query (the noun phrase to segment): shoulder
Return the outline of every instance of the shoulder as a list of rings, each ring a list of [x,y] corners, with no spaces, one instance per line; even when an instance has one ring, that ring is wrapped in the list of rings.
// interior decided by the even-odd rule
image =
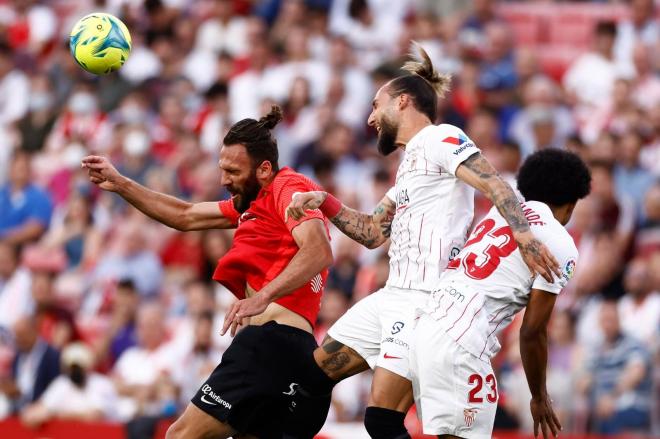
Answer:
[[[320,190],[320,186],[308,177],[289,168],[284,168],[279,171],[273,182],[273,190],[277,196],[277,194],[287,187],[294,187],[297,189],[303,189],[309,191]]]

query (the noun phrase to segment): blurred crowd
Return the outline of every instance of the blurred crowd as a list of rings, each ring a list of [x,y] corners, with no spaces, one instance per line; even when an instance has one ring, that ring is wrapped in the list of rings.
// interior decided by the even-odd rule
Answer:
[[[285,119],[276,129],[281,163],[309,175],[350,206],[370,211],[393,183],[399,157],[377,155],[374,132],[365,125],[375,90],[396,75],[414,39],[426,49],[439,70],[453,74],[452,92],[440,104],[441,121],[461,126],[512,185],[520,162],[534,150],[565,147],[587,160],[593,173],[592,195],[579,203],[569,227],[581,254],[574,278],[561,294],[550,327],[548,387],[566,432],[658,432],[660,401],[660,5],[652,0],[621,2],[497,2],[490,0],[145,0],[0,0],[0,417],[16,415],[28,426],[37,426],[53,418],[123,422],[132,437],[148,437],[156,421],[177,415],[219,360],[230,339],[218,335],[226,307],[235,299],[209,279],[215,264],[231,244],[232,231],[177,232],[150,221],[120,199],[90,184],[79,160],[88,153],[107,155],[123,174],[153,189],[194,201],[224,200],[217,162],[222,137],[231,124],[245,117],[258,117],[275,102],[283,107]],[[316,331],[319,338],[356,301],[385,284],[388,271],[386,248],[369,251],[332,230],[335,264],[331,270]],[[96,10],[121,17],[132,34],[132,56],[118,73],[96,78],[80,69],[68,50],[68,34],[77,19]],[[502,334],[503,350],[496,360],[501,398],[495,429],[532,430],[515,323]],[[336,386],[329,421],[359,421],[365,408],[371,376],[363,373]],[[488,211],[488,201],[478,198],[476,219]]]

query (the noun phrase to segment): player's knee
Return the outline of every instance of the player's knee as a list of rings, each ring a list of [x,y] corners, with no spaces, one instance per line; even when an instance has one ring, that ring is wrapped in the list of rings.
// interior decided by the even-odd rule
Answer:
[[[365,414],[364,425],[371,438],[376,439],[410,439],[410,437],[404,425],[405,413],[400,412],[393,410],[377,407],[367,407]]]
[[[167,430],[165,438],[168,439],[181,439],[185,437],[185,426],[183,422],[179,419],[172,424]]]

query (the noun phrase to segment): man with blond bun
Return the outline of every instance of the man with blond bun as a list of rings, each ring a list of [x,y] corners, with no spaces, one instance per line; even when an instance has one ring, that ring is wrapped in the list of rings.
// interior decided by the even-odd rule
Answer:
[[[447,124],[436,125],[438,100],[449,88],[450,77],[437,73],[425,51],[420,48],[421,62],[409,61],[402,67],[411,74],[392,79],[377,91],[368,123],[378,131],[378,150],[386,156],[400,147],[405,153],[397,172],[395,186],[390,189],[371,215],[359,212],[344,205],[332,195],[318,191],[295,195],[287,213],[294,218],[301,218],[308,209],[319,209],[345,234],[368,248],[376,248],[390,238],[390,272],[386,286],[357,303],[331,328],[321,347],[315,351],[316,364],[333,380],[340,380],[372,367],[374,375],[365,421],[366,429],[374,439],[409,438],[403,420],[413,401],[408,354],[415,309],[425,303],[448,263],[463,248],[473,217],[474,189],[481,191],[495,206],[512,230],[512,236],[532,274],[539,274],[551,282],[553,272],[558,273],[557,262],[545,246],[533,236],[515,193],[481,154],[477,147],[460,128]]]

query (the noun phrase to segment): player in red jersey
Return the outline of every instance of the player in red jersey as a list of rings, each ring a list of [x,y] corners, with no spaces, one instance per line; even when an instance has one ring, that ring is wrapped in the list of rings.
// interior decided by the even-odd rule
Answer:
[[[319,189],[312,181],[288,168],[279,169],[277,144],[270,131],[281,119],[280,109],[274,106],[272,111],[260,120],[245,119],[233,125],[223,140],[219,164],[222,171],[221,183],[233,195],[230,201],[189,203],[165,194],[152,191],[121,175],[105,157],[93,156],[84,158],[81,165],[88,170],[90,180],[103,189],[115,192],[149,217],[178,230],[197,230],[217,228],[237,228],[231,248],[218,262],[213,278],[228,288],[240,301],[232,305],[225,329],[235,333],[238,326],[245,325],[224,354],[221,362],[167,433],[167,438],[226,438],[238,434],[263,438],[311,438],[322,427],[329,405],[329,396],[310,398],[300,384],[320,377],[309,377],[319,369],[311,366],[316,345],[311,332],[320,306],[322,290],[332,258],[326,220],[320,212],[311,212],[302,220],[284,219],[285,211],[294,193]],[[247,313],[253,317],[240,318]]]

